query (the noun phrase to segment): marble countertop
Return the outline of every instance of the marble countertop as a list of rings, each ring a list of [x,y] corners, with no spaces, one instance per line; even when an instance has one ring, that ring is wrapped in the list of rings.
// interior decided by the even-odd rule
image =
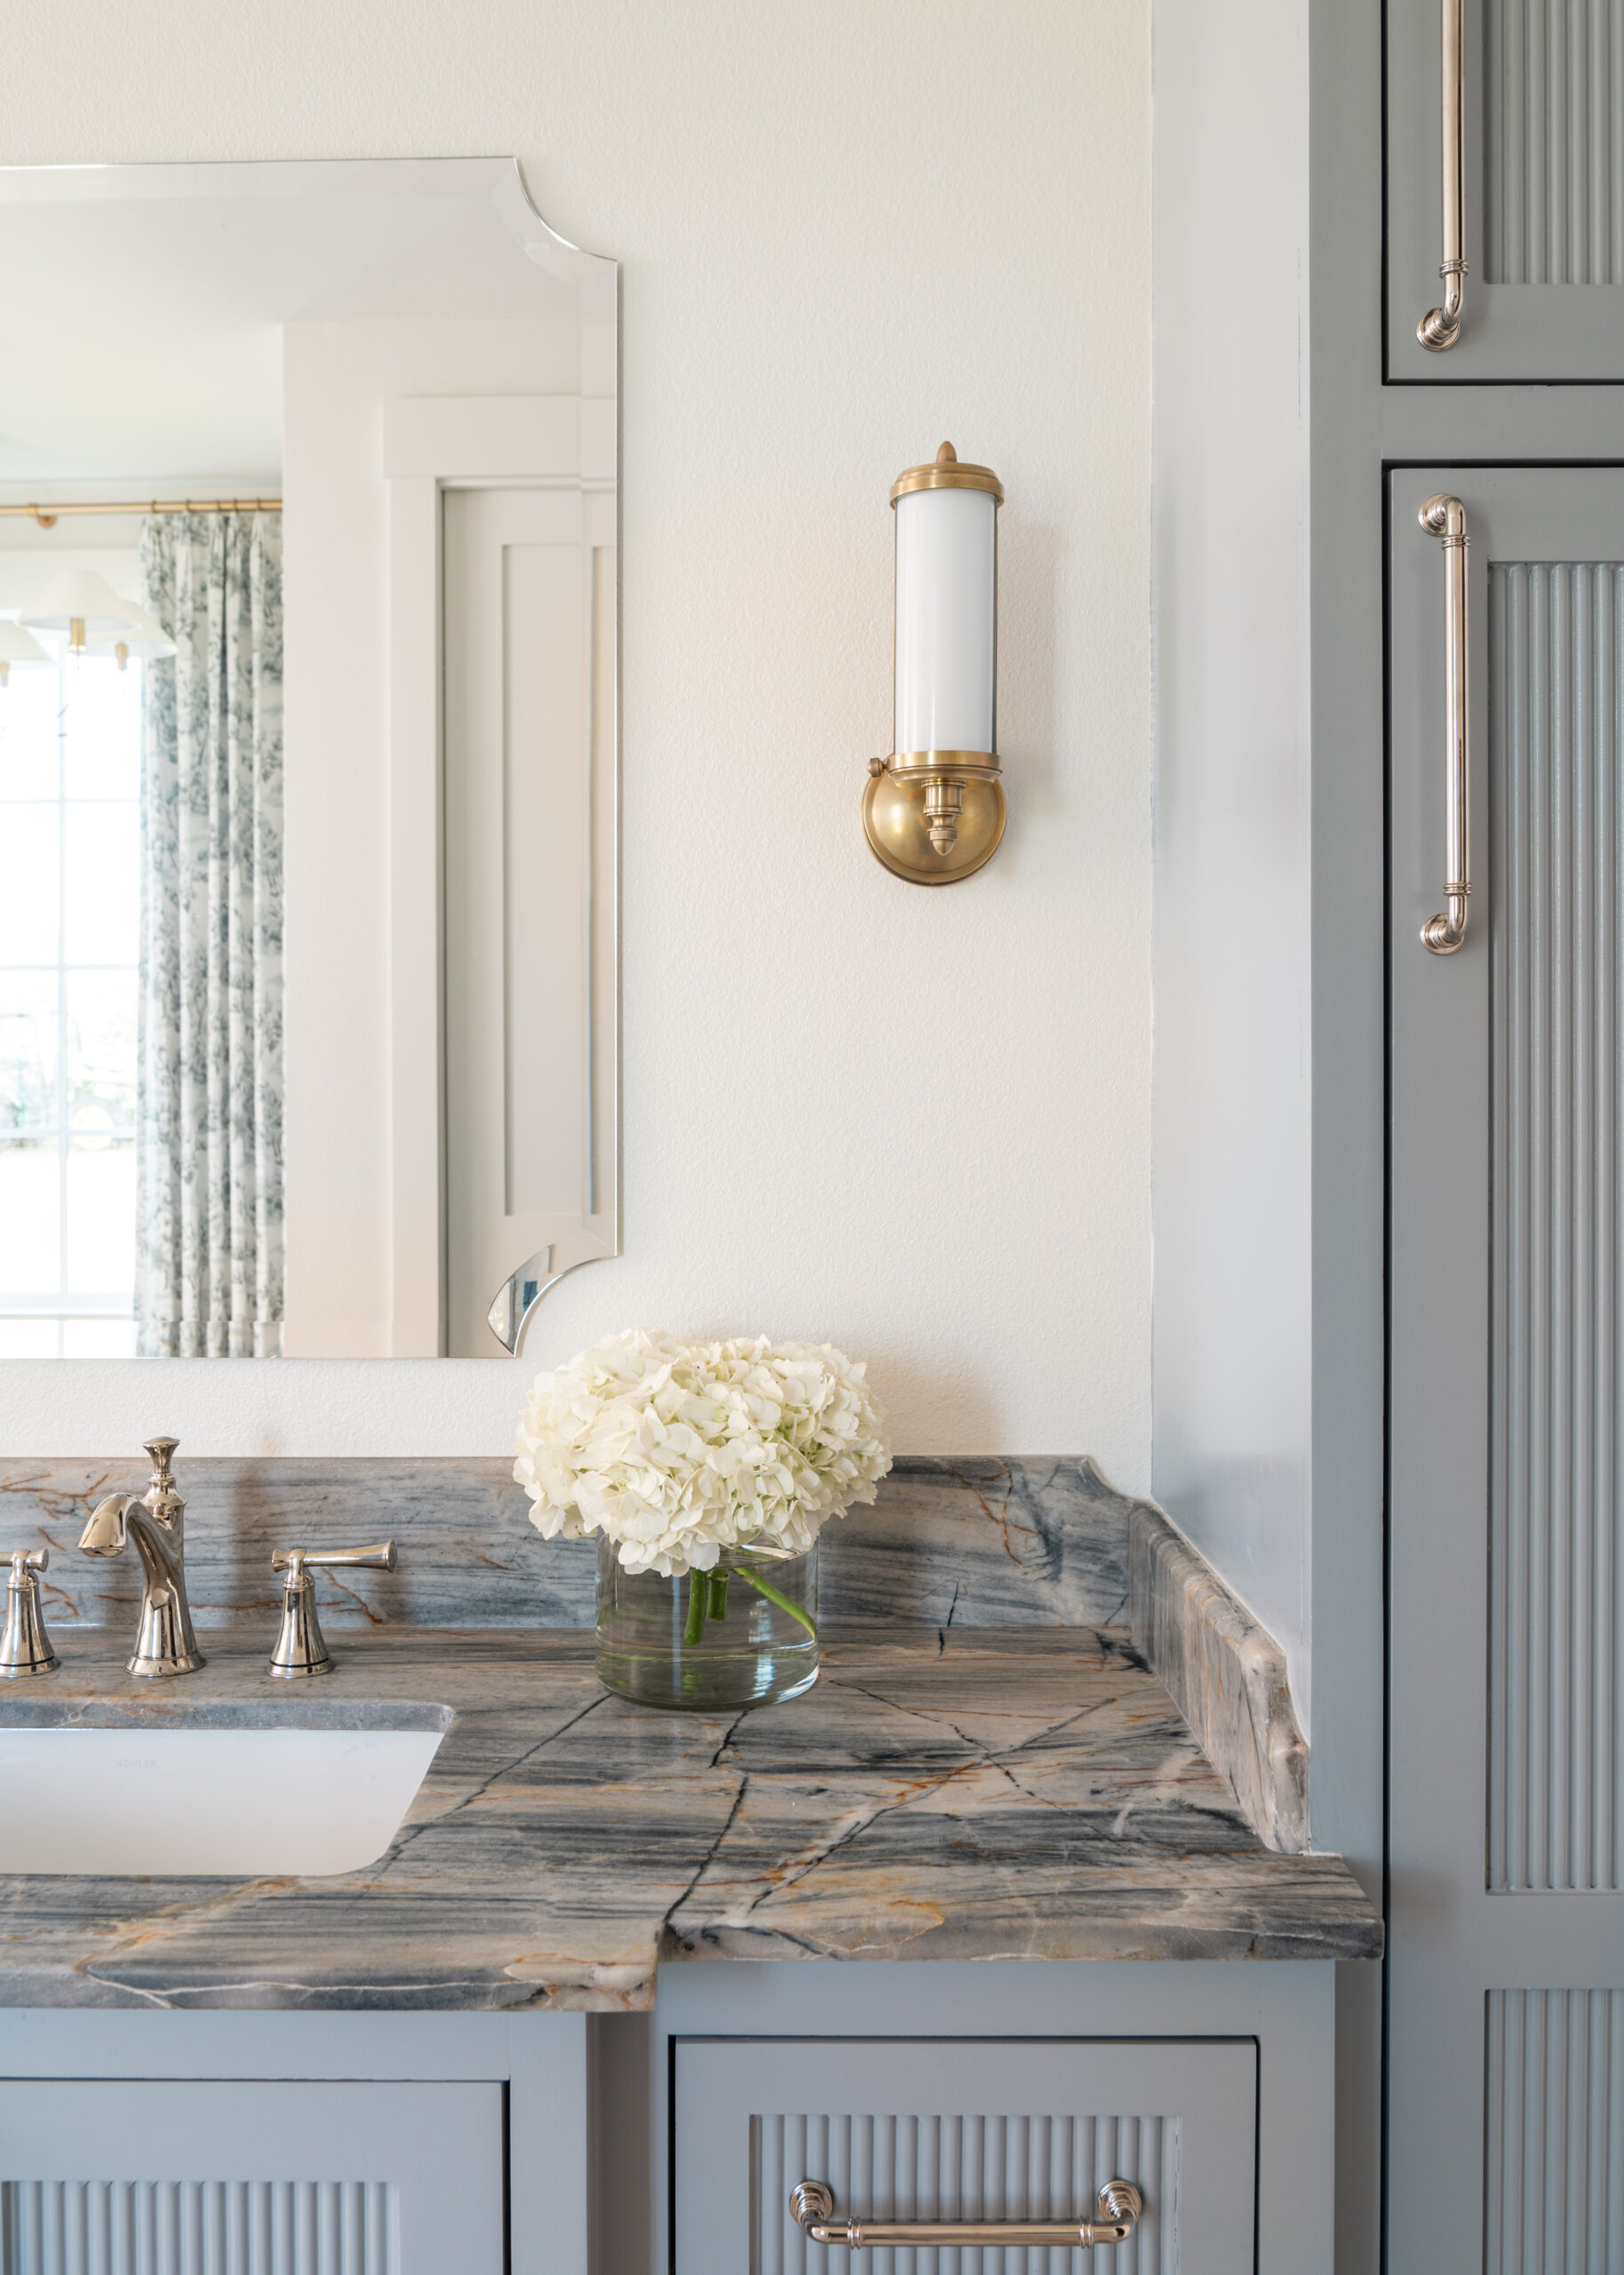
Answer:
[[[397,1626],[344,1638],[334,1675],[307,1687],[267,1681],[262,1635],[239,1644],[209,1634],[207,1669],[175,1683],[132,1683],[107,1631],[59,1634],[60,1672],[0,1696],[0,1724],[388,1720],[392,1704],[442,1704],[455,1717],[406,1821],[385,1856],[363,1872],[327,1879],[92,1879],[22,1874],[0,1880],[0,2005],[385,2009],[640,2008],[652,2004],[657,1966],[677,1960],[1349,1960],[1381,1952],[1381,1920],[1339,1857],[1266,1850],[1125,1635],[1107,1629],[904,1630],[830,1641],[818,1685],[798,1700],[732,1717],[655,1714],[609,1696],[594,1680],[590,1632],[529,1629],[430,1632]]]

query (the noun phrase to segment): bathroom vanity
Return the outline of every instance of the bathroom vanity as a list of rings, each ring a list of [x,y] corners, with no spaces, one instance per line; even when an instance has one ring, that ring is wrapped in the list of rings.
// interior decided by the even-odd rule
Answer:
[[[22,1869],[5,1880],[0,1963],[0,2136],[7,2269],[283,2270],[712,2275],[848,2266],[791,2208],[798,2183],[822,2183],[825,2223],[1091,2222],[1112,2181],[1142,2197],[1125,2264],[1160,2275],[1330,2268],[1334,1969],[1380,1952],[1380,1919],[1340,1859],[1268,1846],[1242,1806],[1247,1775],[1221,1775],[1134,1641],[1170,1624],[1132,1594],[1155,1585],[1158,1513],[1114,1495],[1088,1464],[909,1464],[829,1545],[824,1674],[805,1697],[739,1717],[656,1716],[603,1693],[592,1670],[590,1555],[529,1536],[496,1464],[191,1465],[192,1598],[206,1666],[173,1682],[131,1682],[115,1564],[92,1564],[79,1621],[56,1620],[57,1670],[0,1695],[0,1748],[50,1732],[72,1788],[71,1748],[118,1733],[132,1782],[163,1777],[163,1748],[322,1734],[306,1813],[283,1791],[260,1817],[251,1870],[94,1877]],[[277,1605],[267,1545],[336,1539],[343,1529],[397,1537],[400,1569],[322,1580],[335,1670],[318,1684],[268,1679]],[[343,1815],[344,1750],[392,1733],[431,1751],[421,1784],[384,1852],[347,1871],[300,1872],[306,1823]],[[54,1545],[70,1543],[108,1468],[53,1464],[8,1484]],[[1038,2247],[1009,2248],[1004,2266],[1055,2265]],[[445,1621],[412,1600],[437,1575]],[[513,1623],[520,1595],[546,1624]]]

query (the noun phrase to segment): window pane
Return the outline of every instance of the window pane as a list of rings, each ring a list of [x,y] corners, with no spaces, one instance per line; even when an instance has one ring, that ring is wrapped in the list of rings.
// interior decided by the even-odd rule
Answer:
[[[12,667],[8,686],[0,691],[0,799],[55,798],[58,791],[58,726],[59,683],[55,668]]]
[[[134,1272],[135,1185],[133,1142],[70,1140],[68,1173],[68,1289],[76,1294],[132,1289]]]
[[[25,1294],[55,1292],[60,1286],[59,1164],[54,1143],[44,1145],[0,1141],[0,1292]]]
[[[69,964],[134,964],[137,959],[139,894],[138,807],[133,802],[70,806],[66,814],[68,898],[66,955]]]
[[[15,672],[0,696],[0,1291],[50,1305],[61,1291],[121,1303],[132,1289],[135,1233],[133,1135],[136,1052],[141,676],[139,661],[121,675],[110,660],[62,659],[60,667]],[[134,1349],[130,1319],[48,1319],[0,1321],[0,1355],[125,1355]],[[59,1075],[67,1106],[68,1153],[59,1157]]]
[[[56,963],[58,951],[58,850],[59,809],[53,804],[6,804],[0,808],[0,965]]]
[[[0,1142],[25,1136],[35,1138],[50,1137],[56,1128],[56,1078],[58,1047],[58,981],[56,973],[0,970]]]
[[[64,1357],[134,1357],[135,1353],[135,1325],[132,1320],[67,1320],[61,1325],[61,1351]]]
[[[68,664],[68,697],[65,743],[65,794],[69,799],[107,798],[132,800],[139,796],[141,667],[131,660],[122,674],[111,659],[89,659]]]
[[[133,1131],[137,1053],[137,978],[133,970],[73,972],[67,975],[68,1127],[76,1138],[124,1136]]]

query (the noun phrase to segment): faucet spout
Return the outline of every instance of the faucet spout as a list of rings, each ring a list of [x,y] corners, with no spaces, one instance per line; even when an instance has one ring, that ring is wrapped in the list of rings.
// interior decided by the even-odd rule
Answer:
[[[84,1528],[78,1545],[80,1552],[94,1557],[111,1557],[122,1552],[126,1543],[125,1511],[132,1496],[115,1495],[100,1504]]]
[[[131,1539],[142,1563],[144,1583],[139,1627],[128,1672],[137,1677],[164,1677],[193,1672],[206,1664],[196,1644],[187,1596],[184,1556],[184,1502],[175,1489],[169,1464],[178,1441],[160,1437],[147,1443],[154,1462],[153,1477],[145,1496],[113,1495],[99,1505],[85,1525],[78,1545],[84,1553],[99,1557],[116,1556]]]

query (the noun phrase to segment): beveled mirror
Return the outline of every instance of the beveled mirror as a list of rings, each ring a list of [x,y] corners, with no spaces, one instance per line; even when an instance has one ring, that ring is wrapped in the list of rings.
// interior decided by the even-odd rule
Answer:
[[[617,833],[617,269],[547,230],[509,159],[0,169],[7,278],[0,323],[0,1355],[504,1355],[561,1273],[618,1251]]]

